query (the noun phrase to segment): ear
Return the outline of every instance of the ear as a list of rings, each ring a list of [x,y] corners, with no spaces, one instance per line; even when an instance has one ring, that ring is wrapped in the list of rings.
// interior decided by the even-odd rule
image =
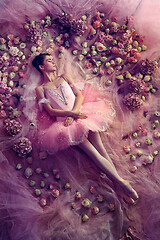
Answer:
[[[39,65],[39,68],[42,72],[44,70],[44,66],[43,65]]]

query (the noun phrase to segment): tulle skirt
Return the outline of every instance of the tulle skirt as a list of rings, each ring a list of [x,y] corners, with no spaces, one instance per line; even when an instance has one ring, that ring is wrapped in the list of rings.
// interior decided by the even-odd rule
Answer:
[[[84,141],[87,138],[89,131],[96,132],[106,131],[113,121],[115,115],[115,111],[111,102],[102,90],[97,88],[94,84],[86,84],[82,92],[83,96],[84,96],[84,100],[80,109],[80,111],[87,115],[87,119],[75,119],[71,125],[67,126],[64,125],[66,118],[58,117],[57,121],[53,122],[50,127],[40,132],[40,138],[41,144],[43,149],[47,150],[47,152],[52,153],[65,149],[70,146],[77,145]],[[44,129],[41,125],[39,129]]]

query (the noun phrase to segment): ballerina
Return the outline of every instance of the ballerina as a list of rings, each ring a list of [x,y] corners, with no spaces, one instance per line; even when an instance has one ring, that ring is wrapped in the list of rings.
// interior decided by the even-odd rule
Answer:
[[[60,76],[57,76],[57,68],[54,60],[52,56],[46,53],[41,53],[40,55],[36,56],[32,62],[33,66],[43,75],[43,83],[35,89],[39,105],[42,105],[46,112],[52,117],[56,119],[50,127],[42,133],[41,139],[41,143],[44,149],[51,153],[53,153],[66,147],[72,145],[77,145],[82,150],[94,161],[98,168],[102,170],[110,179],[116,187],[116,190],[120,192],[120,194],[129,199],[129,202],[134,203],[138,198],[138,194],[127,181],[120,177],[112,161],[106,151],[104,147],[98,131],[104,131],[107,124],[104,116],[100,112],[97,114],[98,120],[97,119],[92,123],[93,127],[89,123],[92,119],[93,114],[87,113],[87,109],[83,103],[83,96],[80,90],[75,85],[71,76],[64,74]],[[103,101],[98,101],[98,108],[101,109],[101,104],[104,104]],[[96,130],[95,129],[96,120],[98,126]],[[111,110],[108,110],[108,116],[110,113]]]

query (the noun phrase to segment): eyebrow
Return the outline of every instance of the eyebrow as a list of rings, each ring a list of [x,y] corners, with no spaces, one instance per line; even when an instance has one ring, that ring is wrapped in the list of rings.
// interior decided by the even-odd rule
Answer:
[[[45,59],[47,60],[53,60],[53,58],[51,57],[49,58]]]

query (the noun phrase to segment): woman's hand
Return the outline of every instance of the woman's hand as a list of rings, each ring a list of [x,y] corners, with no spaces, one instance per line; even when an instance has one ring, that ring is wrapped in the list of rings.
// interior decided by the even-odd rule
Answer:
[[[71,125],[74,120],[74,118],[72,117],[67,117],[66,122],[65,120],[64,126],[66,126],[66,127],[70,125]]]
[[[70,116],[76,119],[86,119],[87,117],[88,116],[84,113],[80,112],[71,111],[71,115]]]

